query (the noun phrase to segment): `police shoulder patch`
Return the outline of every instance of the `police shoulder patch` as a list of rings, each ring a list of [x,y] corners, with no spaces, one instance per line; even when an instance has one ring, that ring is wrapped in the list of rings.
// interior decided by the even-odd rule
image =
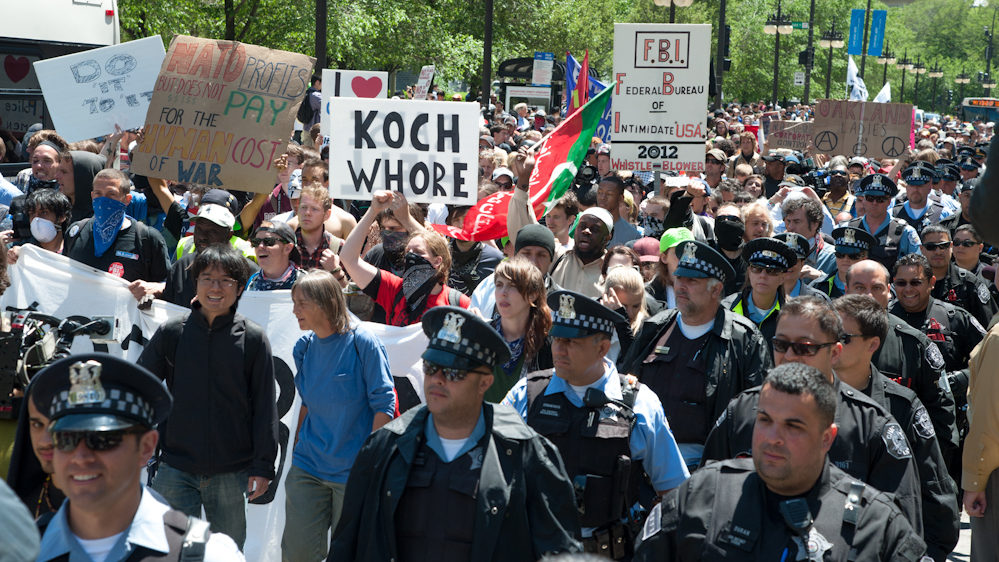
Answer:
[[[943,368],[945,364],[943,356],[939,349],[934,342],[930,341],[925,350],[925,357],[928,364],[934,369],[938,370]]]
[[[643,532],[641,540],[644,542],[662,530],[662,522],[661,503],[657,503],[650,511],[643,526]]]
[[[967,316],[972,326],[980,332],[984,336],[987,331],[974,316],[969,313],[968,312]]]
[[[911,458],[911,449],[902,429],[897,422],[891,422],[886,424],[882,432],[882,438],[890,455],[897,459],[906,459]]]
[[[925,439],[932,439],[935,435],[935,430],[932,424],[932,422],[925,407],[921,406],[916,411],[914,417],[914,429],[919,436]]]
[[[991,294],[988,288],[985,284],[978,284],[976,290],[977,295],[982,304],[987,304],[990,298],[991,298]]]

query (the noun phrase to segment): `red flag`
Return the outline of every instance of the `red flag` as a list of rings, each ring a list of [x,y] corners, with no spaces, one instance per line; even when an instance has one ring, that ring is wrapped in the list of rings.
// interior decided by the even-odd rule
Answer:
[[[588,50],[586,50],[580,68],[579,75],[576,80],[576,88],[571,94],[571,98],[566,116],[570,116],[588,102],[589,98],[589,79],[588,56]]]

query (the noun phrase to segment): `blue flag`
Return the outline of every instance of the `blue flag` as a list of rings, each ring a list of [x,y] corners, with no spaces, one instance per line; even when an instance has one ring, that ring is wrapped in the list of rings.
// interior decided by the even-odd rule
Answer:
[[[605,142],[610,142],[611,138],[611,119],[612,99],[608,96],[606,107],[598,123],[594,136],[601,138]],[[569,96],[576,88],[576,84],[581,65],[571,54],[567,53],[565,82],[566,81],[565,91]],[[600,92],[607,88],[607,85],[592,77],[589,77],[589,98],[592,99]],[[563,117],[567,110],[568,98],[566,104],[562,106],[561,111]]]

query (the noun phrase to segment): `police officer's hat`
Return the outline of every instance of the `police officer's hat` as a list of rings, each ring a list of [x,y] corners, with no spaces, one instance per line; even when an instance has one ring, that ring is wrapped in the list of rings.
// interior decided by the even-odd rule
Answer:
[[[624,317],[604,306],[595,300],[575,292],[563,290],[550,294],[547,298],[547,302],[553,313],[553,323],[549,336],[560,338],[581,338],[600,333],[613,334],[617,323],[627,321]]]
[[[724,283],[736,276],[735,270],[725,257],[712,247],[698,241],[690,240],[677,245],[675,251],[679,258],[678,266],[674,273],[675,277],[706,278],[714,278]]]
[[[131,362],[103,353],[91,353],[70,356],[52,363],[37,374],[32,385],[34,400],[52,421],[49,431],[112,431],[140,425],[151,429],[165,420],[172,406],[172,397],[161,381],[146,369]]]
[[[810,246],[807,238],[800,234],[792,232],[784,232],[774,236],[775,239],[779,240],[789,247],[797,256],[798,260],[805,260],[810,250]]]
[[[956,181],[960,180],[960,167],[952,162],[948,162],[941,164],[938,160],[937,168],[941,178],[944,181]]]
[[[429,339],[428,346],[422,355],[423,359],[441,366],[462,370],[470,370],[480,366],[485,366],[491,369],[509,360],[511,352],[503,337],[484,320],[475,314],[462,308],[447,306],[439,306],[430,309],[423,315],[422,322],[423,330]]]
[[[956,153],[959,158],[959,160],[965,156],[969,156],[973,157],[975,153],[975,148],[970,146],[962,146],[957,149]]]
[[[958,159],[958,164],[961,169],[969,171],[972,170],[977,170],[980,168],[980,164],[975,160],[973,156],[968,155],[962,157]]]
[[[877,239],[865,230],[853,227],[846,226],[834,229],[832,233],[835,243],[835,248],[837,252],[852,255],[861,252],[869,252],[878,245]]]
[[[795,251],[790,248],[786,243],[774,238],[757,238],[746,243],[743,249],[743,256],[748,264],[760,267],[781,269],[786,270],[797,263],[798,257]]]
[[[861,196],[871,195],[872,196],[879,196],[894,197],[897,192],[897,187],[892,179],[884,174],[871,174],[861,179],[856,190],[856,195]]]
[[[902,172],[901,178],[907,185],[918,186],[924,185],[933,181],[934,172],[933,167],[921,161],[912,164],[904,169]]]

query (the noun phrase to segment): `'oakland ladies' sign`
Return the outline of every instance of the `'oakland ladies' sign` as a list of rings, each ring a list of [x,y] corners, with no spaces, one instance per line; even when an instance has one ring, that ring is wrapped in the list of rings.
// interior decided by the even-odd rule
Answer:
[[[373,191],[386,190],[402,192],[410,202],[438,202],[461,205],[472,205],[477,201],[478,163],[477,159],[479,108],[478,103],[393,100],[354,98],[333,98],[331,102],[330,187],[333,198],[370,200]]]

